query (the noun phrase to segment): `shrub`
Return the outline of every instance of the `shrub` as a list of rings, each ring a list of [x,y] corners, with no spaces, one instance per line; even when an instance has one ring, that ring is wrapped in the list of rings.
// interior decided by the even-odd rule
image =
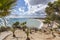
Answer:
[[[7,27],[1,26],[0,29],[1,32],[7,31]]]
[[[58,25],[59,30],[60,29],[60,25]]]

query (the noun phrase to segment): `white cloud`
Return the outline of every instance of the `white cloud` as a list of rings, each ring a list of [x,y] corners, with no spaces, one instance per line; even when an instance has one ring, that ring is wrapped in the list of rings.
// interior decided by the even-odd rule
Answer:
[[[25,4],[28,4],[28,11],[26,12],[28,16],[29,15],[36,14],[34,13],[42,10],[43,10],[43,12],[46,7],[48,2],[54,2],[51,0],[25,0]],[[37,14],[38,14],[38,13],[37,12]]]
[[[14,16],[15,19],[15,17],[18,18],[16,17],[20,18],[18,17],[22,18],[27,17],[25,18],[29,17],[33,18],[31,17],[43,17],[41,16],[31,16],[33,15],[37,15],[35,14],[41,13],[45,13],[44,10],[46,7],[48,2],[52,1],[53,2],[52,0],[48,1],[50,0],[24,0],[26,5],[28,4],[28,11],[26,11],[25,13],[24,8],[25,7],[19,8],[19,11],[20,11],[18,15],[15,15],[19,12],[18,11],[15,12],[17,12]],[[9,16],[12,17],[13,15]],[[41,15],[42,15],[43,14],[41,14]]]
[[[23,0],[27,3],[26,4],[28,3],[28,5],[34,5],[43,4],[47,4],[49,2],[53,2],[55,0]]]
[[[33,14],[38,11],[43,9],[48,5],[43,5],[39,4],[41,5],[32,6],[27,9],[30,9],[26,12],[29,14]]]
[[[25,0],[26,4],[28,4],[28,11],[24,13],[28,14],[26,15],[31,15],[36,14],[34,13],[45,8],[47,5],[40,4],[34,5],[32,5],[28,2],[31,0]]]
[[[19,7],[19,11],[23,13],[24,11],[24,9],[20,8]]]

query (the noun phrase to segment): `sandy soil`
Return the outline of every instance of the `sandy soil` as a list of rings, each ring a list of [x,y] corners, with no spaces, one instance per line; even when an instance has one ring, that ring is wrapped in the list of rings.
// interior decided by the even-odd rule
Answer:
[[[53,34],[47,34],[37,31],[39,32],[34,33],[36,32],[34,32],[31,34],[29,36],[31,40],[60,40],[60,36],[59,38],[58,34],[55,33],[56,37],[54,39],[52,35]],[[17,38],[13,38],[12,36],[12,32],[11,35],[7,36],[4,40],[26,40],[26,36],[27,37],[24,31],[20,30],[16,30],[15,33],[15,34]]]

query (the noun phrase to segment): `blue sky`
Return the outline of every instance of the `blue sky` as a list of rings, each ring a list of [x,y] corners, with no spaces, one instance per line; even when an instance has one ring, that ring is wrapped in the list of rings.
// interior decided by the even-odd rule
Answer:
[[[16,5],[12,11],[10,16],[7,17],[13,17],[14,18],[15,17],[20,18],[18,17],[22,18],[29,17],[27,18],[32,18],[33,16],[33,18],[37,17],[37,18],[41,17],[45,17],[43,16],[46,15],[44,10],[45,10],[46,7],[48,2],[51,2],[53,0],[47,1],[49,0],[17,0]]]
[[[27,6],[29,5],[25,5],[25,1],[23,0],[18,0],[17,3],[16,7],[17,5],[16,9],[18,10],[20,8],[24,7],[25,8],[24,11],[27,11],[28,10]]]
[[[20,12],[19,8],[22,8],[20,9],[26,11],[24,12],[28,11],[28,7],[27,9],[28,5],[25,5],[25,1],[23,0],[17,0],[16,5],[13,10],[17,10],[16,11],[12,11],[12,14],[17,14],[15,15],[21,14],[21,10]]]

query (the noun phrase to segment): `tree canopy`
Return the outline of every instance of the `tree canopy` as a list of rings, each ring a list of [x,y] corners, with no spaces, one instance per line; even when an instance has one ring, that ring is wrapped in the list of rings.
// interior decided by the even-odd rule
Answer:
[[[10,10],[9,12],[10,9],[11,11],[13,4],[15,4],[16,0],[0,0],[0,17],[4,17],[10,14]]]
[[[60,0],[56,0],[58,1],[54,1],[53,3],[49,2],[47,8],[46,6],[45,12],[47,13],[47,17],[52,21],[58,19],[60,16]]]

